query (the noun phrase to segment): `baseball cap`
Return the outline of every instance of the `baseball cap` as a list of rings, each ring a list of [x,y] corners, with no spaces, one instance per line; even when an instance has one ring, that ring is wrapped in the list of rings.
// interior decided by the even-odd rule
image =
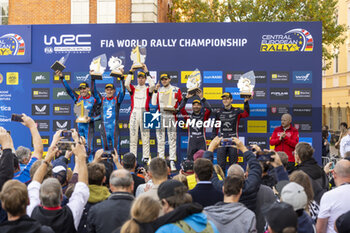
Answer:
[[[160,76],[160,80],[165,79],[170,79],[170,76],[169,78],[168,74],[165,73]]]
[[[267,222],[268,224],[274,232],[282,232],[285,228],[289,227],[293,227],[297,230],[297,215],[293,209],[293,207],[287,203],[283,202],[274,202],[267,210],[263,211]]]
[[[105,89],[108,88],[110,88],[115,89],[114,85],[110,83],[105,85]]]
[[[175,189],[178,187],[185,187],[183,183],[179,181],[175,180],[167,180],[159,185],[158,190],[158,196],[160,200],[163,199],[170,197],[175,195]]]
[[[141,76],[146,77],[146,74],[144,72],[140,71],[139,73],[138,71],[138,77]]]
[[[204,152],[206,151],[202,150],[198,150],[193,156],[194,161],[198,159],[199,158],[203,158]]]
[[[282,201],[287,203],[293,206],[294,211],[301,210],[299,209],[304,209],[307,204],[307,196],[302,186],[294,182],[289,182],[282,190],[281,197]]]
[[[65,167],[61,165],[59,165],[54,167],[53,167],[52,171],[53,173],[53,177],[58,179],[61,185],[65,183],[66,179],[66,177],[67,171]]]
[[[232,94],[228,92],[225,92],[221,97],[221,98],[226,97],[227,97],[232,99]]]
[[[189,170],[193,170],[193,165],[194,165],[193,161],[186,159],[187,160],[183,160],[180,165],[182,170],[185,172],[188,172]]]
[[[337,229],[337,232],[342,233],[346,233],[350,232],[350,211],[349,211],[344,214],[340,215],[337,219],[335,224]]]
[[[192,103],[192,105],[195,103],[199,103],[200,105],[201,101],[199,99],[195,99]]]
[[[79,89],[84,88],[88,88],[89,87],[88,83],[84,82],[83,82],[79,85]]]

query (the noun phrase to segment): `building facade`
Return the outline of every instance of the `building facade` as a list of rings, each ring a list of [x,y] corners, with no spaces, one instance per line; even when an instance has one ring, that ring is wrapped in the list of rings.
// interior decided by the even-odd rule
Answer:
[[[1,16],[1,24],[17,25],[26,24],[84,24],[107,23],[153,23],[168,22],[167,12],[169,8],[170,0],[19,0],[0,0]]]

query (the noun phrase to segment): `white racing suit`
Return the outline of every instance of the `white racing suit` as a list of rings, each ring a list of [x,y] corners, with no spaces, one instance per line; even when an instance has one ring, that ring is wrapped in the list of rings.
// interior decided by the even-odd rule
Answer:
[[[157,105],[159,110],[161,114],[161,129],[156,129],[157,144],[158,156],[161,158],[165,158],[165,131],[167,130],[168,135],[169,149],[169,159],[175,162],[177,158],[176,155],[177,129],[177,120],[175,112],[164,110],[168,107],[172,107],[175,109],[178,107],[182,100],[181,90],[177,87],[170,85],[167,87],[160,87],[156,95],[154,94],[152,97],[152,105]]]
[[[139,127],[141,132],[142,147],[143,151],[142,155],[142,159],[146,158],[150,158],[150,133],[149,129],[144,129],[143,124],[143,114],[145,111],[149,111],[149,104],[151,100],[151,94],[153,91],[155,86],[154,82],[151,78],[147,73],[146,75],[148,83],[150,84],[149,87],[145,85],[141,86],[140,85],[134,86],[131,83],[130,85],[132,76],[131,74],[128,75],[124,85],[128,88],[131,98],[131,110],[129,122],[130,124],[130,152],[137,156],[138,138]]]

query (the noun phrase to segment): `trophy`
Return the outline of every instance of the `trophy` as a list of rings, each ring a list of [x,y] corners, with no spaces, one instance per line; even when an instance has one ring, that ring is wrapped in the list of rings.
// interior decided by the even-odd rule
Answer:
[[[144,47],[139,48],[138,45],[136,48],[132,49],[132,51],[130,57],[130,58],[133,62],[133,63],[132,67],[137,69],[142,68],[144,63],[145,63],[146,57],[146,48]]]
[[[57,70],[62,72],[66,67],[65,65],[64,65],[67,60],[69,56],[69,53],[67,54],[58,61],[55,62],[51,67],[52,70],[57,71]]]
[[[189,75],[188,78],[186,86],[188,90],[186,91],[190,94],[191,94],[195,95],[198,90],[200,90],[201,80],[201,74],[199,70],[197,69]]]
[[[241,76],[238,81],[237,86],[239,88],[240,92],[240,97],[243,98],[250,98],[253,94],[253,90],[255,86],[255,76],[253,71],[250,71],[242,75]]]
[[[88,109],[84,108],[84,102],[82,99],[80,102],[74,105],[74,112],[76,116],[76,123],[88,123],[88,119],[89,111]]]
[[[113,56],[109,59],[108,64],[109,67],[111,71],[110,76],[118,78],[124,78],[123,74],[125,61],[125,56],[123,55],[118,56],[117,54],[117,56]]]
[[[91,63],[89,68],[93,71],[91,74],[91,76],[92,80],[102,80],[102,76],[107,66],[107,58],[105,53],[94,58],[93,59]]]
[[[174,111],[176,110],[174,106],[175,106],[176,101],[174,93],[174,91],[171,87],[169,90],[163,92],[159,92],[159,100],[161,109],[165,110],[166,111]]]

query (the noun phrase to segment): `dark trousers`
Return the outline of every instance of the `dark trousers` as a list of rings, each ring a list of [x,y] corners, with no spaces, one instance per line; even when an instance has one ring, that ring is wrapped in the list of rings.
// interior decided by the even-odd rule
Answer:
[[[224,172],[226,171],[226,166],[227,162],[226,161],[228,155],[229,157],[229,166],[233,164],[233,163],[237,163],[238,157],[237,149],[232,147],[219,147],[217,150],[217,162]]]
[[[187,154],[187,159],[194,161],[193,160],[193,156],[197,151],[202,150],[206,151],[206,142],[204,138],[190,138],[188,145]]]

